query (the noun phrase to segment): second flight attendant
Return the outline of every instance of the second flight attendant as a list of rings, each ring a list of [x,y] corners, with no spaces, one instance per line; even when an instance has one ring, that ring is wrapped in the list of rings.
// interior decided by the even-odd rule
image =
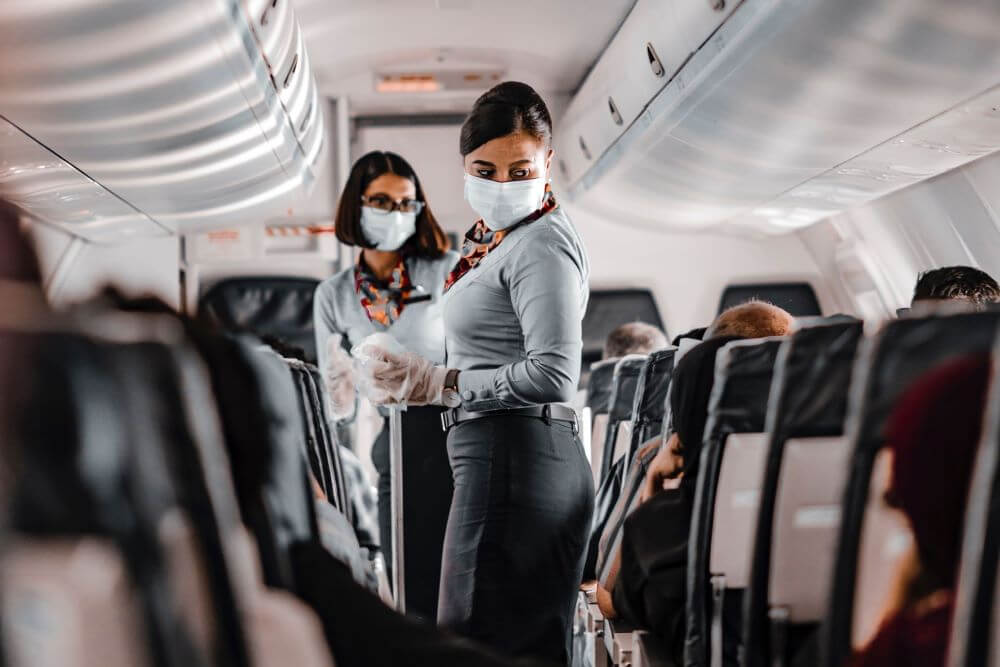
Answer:
[[[348,416],[355,406],[349,349],[374,332],[388,332],[408,349],[441,363],[445,356],[441,300],[444,281],[459,256],[448,250],[448,241],[432,214],[415,171],[401,156],[390,152],[370,152],[359,159],[353,167],[340,200],[335,222],[337,238],[346,245],[362,247],[357,263],[319,284],[314,305],[317,348],[336,417]],[[404,508],[407,610],[432,622],[436,619],[440,572],[440,556],[452,494],[452,477],[440,422],[441,408],[421,407],[408,409],[403,416],[404,459]],[[386,423],[373,446],[372,459],[379,474],[378,493],[380,539],[387,564],[391,568],[389,437]]]
[[[588,296],[588,260],[580,237],[547,186],[551,163],[551,119],[545,104],[530,86],[508,81],[487,92],[477,101],[461,132],[466,199],[481,218],[466,235],[460,262],[448,279],[445,298],[447,366],[411,353],[397,354],[369,342],[359,352],[374,401],[449,405],[443,421],[456,486],[443,553],[439,623],[512,656],[537,656],[567,664],[570,654],[571,620],[580,579],[594,496],[591,473],[579,439],[575,412],[564,405],[576,391],[581,366],[582,320]]]

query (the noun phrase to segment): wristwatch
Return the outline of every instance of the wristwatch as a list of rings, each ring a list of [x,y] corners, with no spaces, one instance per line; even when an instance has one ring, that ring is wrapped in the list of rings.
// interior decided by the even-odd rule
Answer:
[[[455,369],[449,369],[444,380],[444,386],[442,394],[442,401],[445,406],[449,408],[456,408],[460,407],[462,402],[458,389],[458,382],[459,370]]]

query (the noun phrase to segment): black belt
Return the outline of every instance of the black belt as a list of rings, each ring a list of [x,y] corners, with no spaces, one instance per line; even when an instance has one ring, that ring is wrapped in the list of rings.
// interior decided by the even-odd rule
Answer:
[[[442,428],[445,432],[457,424],[495,416],[515,416],[539,418],[548,421],[557,421],[571,424],[575,433],[579,432],[579,424],[577,414],[573,409],[563,405],[555,404],[542,405],[480,412],[468,411],[459,408],[455,408],[444,411],[441,415]]]

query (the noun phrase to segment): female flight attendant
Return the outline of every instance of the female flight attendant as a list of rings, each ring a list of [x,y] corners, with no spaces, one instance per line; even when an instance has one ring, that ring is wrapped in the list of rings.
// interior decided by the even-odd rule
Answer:
[[[339,203],[335,224],[337,237],[344,244],[363,247],[356,263],[318,285],[314,304],[317,348],[336,418],[349,417],[354,410],[354,390],[351,374],[352,361],[346,350],[374,332],[390,332],[403,346],[439,363],[445,356],[441,301],[443,282],[457,260],[430,209],[415,171],[401,156],[387,152],[372,152],[360,158],[352,169]],[[406,570],[406,595],[408,611],[433,622],[436,618],[440,575],[440,556],[452,494],[452,478],[440,421],[441,408],[426,407],[408,410],[403,417],[404,438],[408,446],[404,454],[404,510]],[[391,567],[389,441],[386,424],[374,444],[371,457],[378,472],[379,533],[386,561]]]
[[[594,494],[589,466],[582,450],[575,412],[561,404],[571,399],[577,387],[582,351],[581,322],[588,296],[588,260],[580,237],[547,186],[552,156],[550,116],[545,104],[531,86],[507,81],[480,97],[462,128],[460,147],[464,158],[466,199],[481,218],[466,234],[461,258],[444,287],[447,368],[410,352],[398,353],[368,342],[358,350],[370,395],[378,402],[405,401],[409,404],[443,404],[451,407],[443,416],[455,486],[443,555],[439,623],[513,656],[529,655],[568,662],[570,649],[571,620],[582,568]]]

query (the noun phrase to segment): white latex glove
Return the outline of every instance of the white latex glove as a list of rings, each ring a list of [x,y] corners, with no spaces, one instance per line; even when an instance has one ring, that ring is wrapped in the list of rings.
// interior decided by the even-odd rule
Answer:
[[[355,405],[355,387],[353,359],[342,346],[342,336],[334,334],[327,338],[327,360],[326,367],[321,371],[326,391],[328,408],[333,419],[338,420],[346,419],[354,413]]]
[[[406,349],[387,333],[377,333],[367,338],[351,351],[355,359],[359,387],[373,403],[381,405],[391,404],[420,405],[441,405],[447,368],[435,365],[428,360]]]

